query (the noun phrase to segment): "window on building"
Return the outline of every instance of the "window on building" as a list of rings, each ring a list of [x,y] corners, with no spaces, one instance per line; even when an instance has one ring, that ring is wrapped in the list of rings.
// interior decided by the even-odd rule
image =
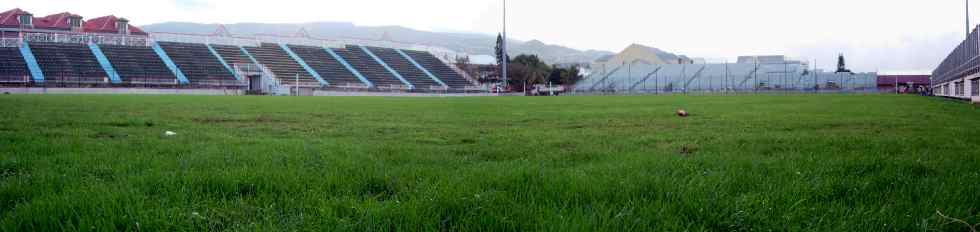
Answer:
[[[975,79],[971,80],[971,96],[980,96],[980,78]]]
[[[19,16],[19,20],[22,26],[32,26],[32,19],[33,19],[32,15],[28,14],[24,14]]]
[[[71,17],[69,20],[69,24],[72,28],[76,28],[81,27],[81,21],[82,21],[80,17]]]
[[[119,18],[116,23],[117,29],[119,34],[128,34],[128,20],[127,20],[123,18]]]
[[[955,84],[954,82],[955,94],[957,96],[964,96],[965,94],[965,83],[963,82],[956,82]]]

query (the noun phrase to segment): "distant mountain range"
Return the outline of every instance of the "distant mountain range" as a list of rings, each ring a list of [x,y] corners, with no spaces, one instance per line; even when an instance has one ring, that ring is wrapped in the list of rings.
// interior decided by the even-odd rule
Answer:
[[[348,38],[378,40],[382,39],[396,42],[422,44],[447,48],[458,52],[492,58],[496,39],[496,35],[490,35],[470,33],[454,33],[421,31],[399,26],[358,26],[351,23],[335,22],[315,22],[317,23],[284,24],[242,23],[224,25],[228,32],[237,35],[271,34],[280,35],[295,35],[302,29],[306,30],[309,35],[319,38]],[[548,63],[591,63],[600,57],[606,57],[615,54],[611,52],[592,50],[583,51],[557,45],[549,45],[537,40],[525,41],[509,40],[509,50],[512,57],[521,54],[536,54]],[[145,31],[150,32],[207,34],[215,32],[219,24],[207,24],[176,22],[169,22],[142,26]]]

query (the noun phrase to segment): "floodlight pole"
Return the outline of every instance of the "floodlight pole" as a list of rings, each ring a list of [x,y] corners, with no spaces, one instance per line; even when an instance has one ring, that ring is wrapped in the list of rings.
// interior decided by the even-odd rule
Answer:
[[[507,44],[507,34],[506,25],[507,27],[506,14],[506,0],[503,0],[503,26],[501,55],[503,61],[501,65],[501,73],[503,81],[505,92],[509,84],[508,82],[507,67],[509,62]]]

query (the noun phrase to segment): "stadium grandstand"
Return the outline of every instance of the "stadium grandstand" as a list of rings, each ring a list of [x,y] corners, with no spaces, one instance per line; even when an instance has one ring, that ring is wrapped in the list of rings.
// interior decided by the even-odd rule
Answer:
[[[663,58],[658,58],[654,49],[647,54],[628,49],[631,57],[651,57],[659,60],[650,60],[638,58],[632,59],[618,59],[619,64],[605,63],[594,66],[591,74],[574,86],[572,92],[581,94],[598,93],[681,93],[698,92],[702,93],[715,92],[781,92],[785,91],[808,92],[877,92],[877,73],[827,72],[817,69],[810,69],[808,63],[789,59],[783,56],[740,56],[737,63],[716,63],[696,62],[695,59],[682,58],[675,62],[665,62]]]
[[[964,41],[959,44],[940,64],[933,72],[931,81],[934,95],[944,97],[968,100],[975,102],[980,102],[980,32],[978,32],[980,26],[976,26]]]
[[[226,32],[206,35],[148,33],[130,24],[129,20],[111,15],[87,20],[79,15],[66,12],[40,17],[20,9],[11,9],[0,14],[0,86],[7,88],[175,89],[243,93],[280,94],[313,94],[325,91],[354,92],[437,93],[461,93],[486,92],[468,75],[435,54],[446,50],[419,45],[372,41],[330,40],[313,38],[305,33],[296,37],[271,36],[237,37]]]

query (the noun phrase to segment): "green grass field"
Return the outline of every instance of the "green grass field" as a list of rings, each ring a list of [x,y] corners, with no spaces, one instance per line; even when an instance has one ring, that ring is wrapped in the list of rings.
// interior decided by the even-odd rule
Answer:
[[[937,212],[972,223],[980,223],[980,109],[948,100],[910,96],[860,96],[856,95],[592,97],[406,98],[126,96],[40,96],[0,95],[0,231],[110,230],[317,231],[509,231],[513,230],[582,231],[702,231],[928,231],[968,231],[968,227],[940,217]],[[680,107],[692,112],[694,117],[680,118],[672,115]],[[162,135],[169,130],[179,134],[171,137]]]

